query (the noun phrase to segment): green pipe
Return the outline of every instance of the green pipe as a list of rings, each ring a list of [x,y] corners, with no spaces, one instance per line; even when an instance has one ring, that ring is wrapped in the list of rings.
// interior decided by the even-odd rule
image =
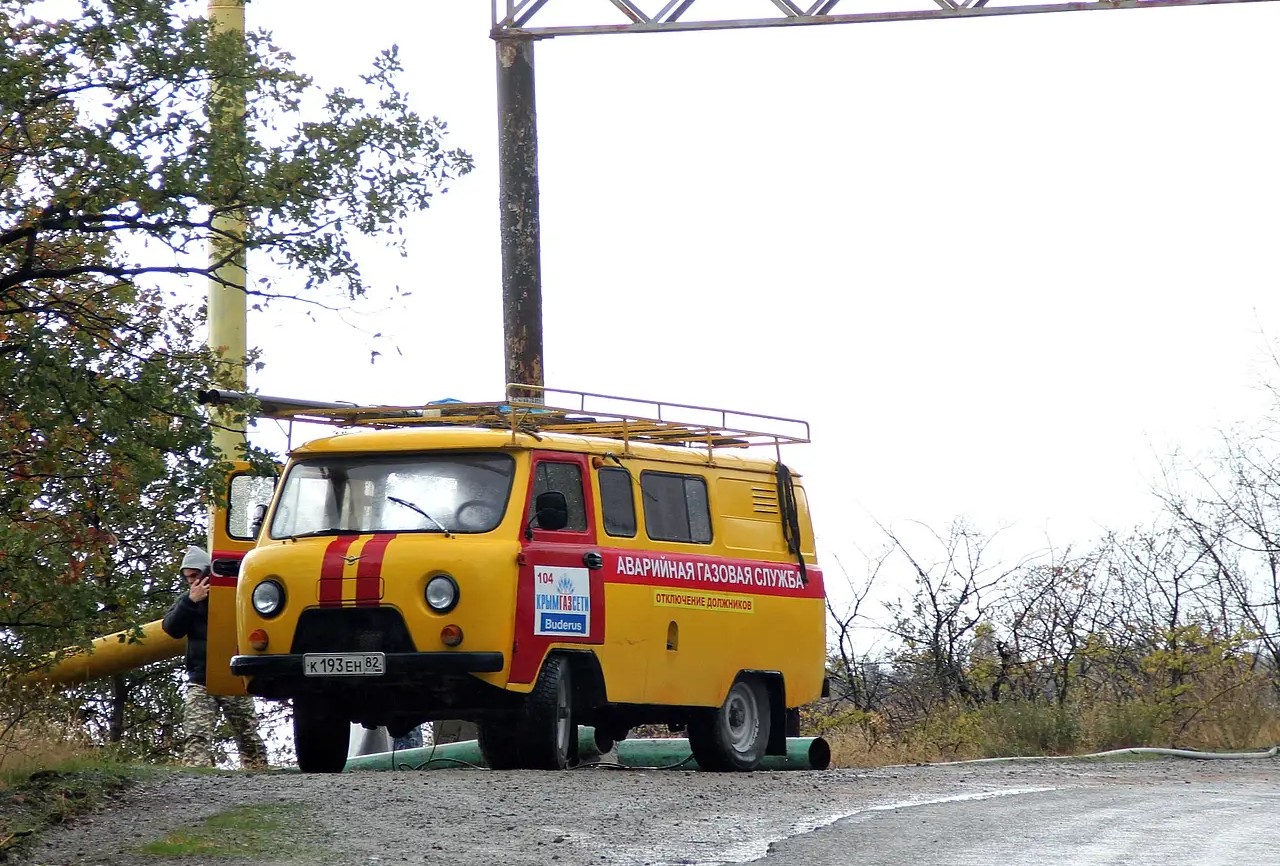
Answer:
[[[630,768],[699,769],[697,762],[693,759],[688,740],[683,738],[657,738],[653,739],[630,739],[617,743],[617,763]],[[830,766],[831,753],[829,745],[822,737],[797,737],[786,739],[787,750],[785,755],[765,755],[757,769],[767,771],[804,770],[824,770]]]
[[[580,726],[578,730],[579,740],[579,757],[583,764],[613,762],[629,768],[698,769],[698,764],[692,757],[687,738],[640,739],[626,740],[616,744],[616,762],[607,754],[602,755],[595,738],[595,728]],[[476,739],[350,758],[345,766],[347,770],[360,770],[483,768],[484,762]],[[828,743],[821,737],[787,738],[787,751],[785,755],[768,755],[763,758],[758,769],[764,771],[823,770],[829,768],[831,755]]]
[[[456,768],[484,768],[485,764],[476,739],[348,758],[345,769],[381,770],[402,769],[425,770]],[[601,760],[601,751],[597,744],[594,727],[578,726],[579,759],[583,762],[589,763]]]
[[[468,767],[483,768],[484,762],[476,739],[407,749],[348,758],[345,769],[349,771],[357,769],[368,770],[466,768]]]

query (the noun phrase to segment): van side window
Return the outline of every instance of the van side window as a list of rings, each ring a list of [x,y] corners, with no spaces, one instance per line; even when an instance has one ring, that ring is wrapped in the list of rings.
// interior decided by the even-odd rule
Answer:
[[[712,540],[711,522],[705,480],[698,476],[682,475],[647,471],[640,473],[647,535],[654,540],[708,543]]]
[[[631,477],[627,470],[612,468],[600,468],[598,473],[604,528],[607,534],[614,536],[632,537],[636,535],[637,528]]]
[[[568,522],[563,531],[585,531],[587,527],[581,470],[578,464],[541,461],[536,465],[533,493],[529,506],[531,518],[534,502],[539,494],[548,491],[559,491],[566,497],[568,509]]]

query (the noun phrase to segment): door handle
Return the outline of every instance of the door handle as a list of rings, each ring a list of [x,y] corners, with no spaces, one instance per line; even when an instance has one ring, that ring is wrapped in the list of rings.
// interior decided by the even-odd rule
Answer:
[[[593,551],[589,551],[584,554],[583,559],[584,564],[590,569],[599,569],[603,567],[603,557],[599,552]]]

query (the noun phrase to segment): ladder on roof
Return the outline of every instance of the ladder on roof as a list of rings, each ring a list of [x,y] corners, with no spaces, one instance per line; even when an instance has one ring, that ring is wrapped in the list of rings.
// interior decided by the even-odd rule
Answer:
[[[367,406],[272,397],[233,391],[204,391],[199,396],[200,402],[213,405],[231,405],[256,400],[259,408],[253,413],[255,417],[329,425],[337,427],[469,427],[510,430],[514,434],[563,433],[616,440],[626,445],[639,442],[711,449],[807,443],[811,440],[808,421],[741,411],[512,383],[506,387],[507,399],[499,402],[438,401],[415,406]]]

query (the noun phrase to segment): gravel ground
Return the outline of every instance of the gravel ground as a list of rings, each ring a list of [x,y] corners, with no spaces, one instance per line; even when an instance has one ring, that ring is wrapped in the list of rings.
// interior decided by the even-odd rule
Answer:
[[[121,866],[191,866],[195,863],[244,864],[448,864],[455,866],[550,864],[566,866],[748,862],[765,856],[773,843],[806,833],[869,807],[1021,789],[1185,783],[1280,782],[1280,759],[1213,761],[1164,759],[1135,761],[1047,760],[822,771],[717,774],[677,771],[583,769],[560,773],[439,770],[428,772],[357,772],[328,776],[275,771],[261,774],[171,774],[143,784],[101,811],[45,834],[25,862],[42,866],[94,864]],[[192,857],[172,861],[137,853],[137,846],[239,805],[294,802],[302,815],[272,855],[251,860]]]

